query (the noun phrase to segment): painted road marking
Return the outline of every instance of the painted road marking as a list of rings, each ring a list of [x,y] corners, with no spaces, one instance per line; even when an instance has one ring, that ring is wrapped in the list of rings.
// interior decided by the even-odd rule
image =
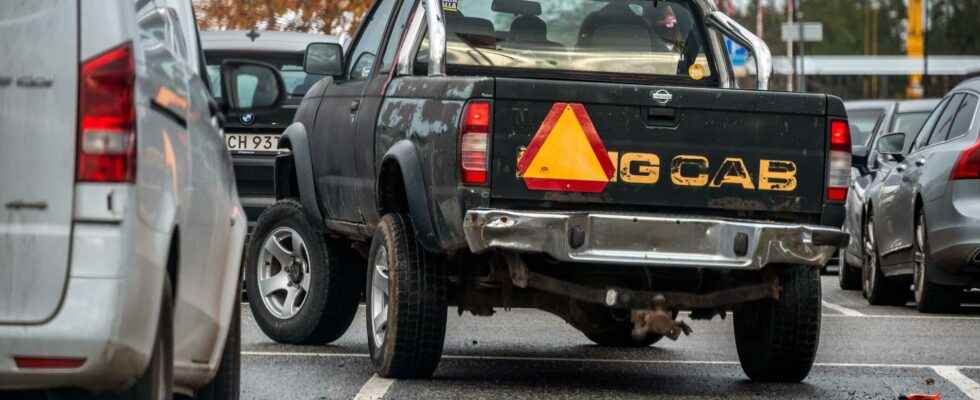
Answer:
[[[379,400],[383,398],[395,381],[392,379],[382,378],[375,373],[361,388],[354,398],[354,400]]]
[[[628,364],[681,365],[713,365],[720,366],[739,365],[739,361],[685,360],[614,359],[590,358],[552,357],[489,356],[465,355],[443,355],[442,359],[457,360],[512,361],[539,362],[599,363]],[[939,366],[922,364],[855,363],[814,363],[815,367],[911,369],[947,368],[956,369],[980,369],[980,365]],[[286,352],[262,351],[241,351],[242,356],[257,357],[301,357],[324,358],[368,358],[369,354],[355,353]]]
[[[861,317],[865,316],[864,314],[855,310],[831,303],[825,300],[822,301],[823,306],[824,306],[840,313],[846,316],[855,317]]]
[[[931,368],[939,375],[956,386],[969,398],[973,400],[980,400],[980,384],[961,373],[957,367],[945,366],[935,366]]]

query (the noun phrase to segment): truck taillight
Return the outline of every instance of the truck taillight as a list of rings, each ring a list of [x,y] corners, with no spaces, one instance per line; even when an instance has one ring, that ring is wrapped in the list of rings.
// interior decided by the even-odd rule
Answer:
[[[846,202],[851,175],[852,158],[851,135],[849,125],[847,121],[842,119],[830,119],[830,156],[829,156],[826,200],[830,202]]]
[[[484,186],[488,184],[489,155],[488,157],[490,125],[492,107],[489,101],[479,100],[468,103],[463,111],[460,140],[460,160],[461,180],[464,185],[477,186]]]
[[[951,173],[950,180],[973,180],[980,179],[980,141],[964,150],[959,156]]]
[[[128,42],[81,63],[79,78],[79,121],[76,182],[133,182],[135,178],[135,120],[134,97],[135,72],[132,44]]]

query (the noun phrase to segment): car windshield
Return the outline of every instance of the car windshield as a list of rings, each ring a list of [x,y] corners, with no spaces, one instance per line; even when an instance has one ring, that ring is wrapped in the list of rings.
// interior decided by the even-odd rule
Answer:
[[[848,117],[851,128],[852,143],[856,144],[866,144],[868,140],[884,114],[884,110],[880,109],[865,109],[861,110],[852,110],[848,111]]]
[[[903,113],[896,116],[892,130],[894,132],[899,132],[906,133],[907,136],[914,137],[922,128],[930,115],[930,112],[918,112],[914,113]]]
[[[275,55],[263,54],[207,54],[207,72],[211,89],[215,98],[223,97],[222,89],[220,83],[220,65],[226,59],[236,58],[259,61],[270,64],[279,68],[287,92],[293,96],[302,96],[318,81],[325,76],[305,73],[302,54]]]
[[[442,0],[447,26],[447,63],[451,66],[475,67],[531,71],[562,71],[583,74],[605,75],[618,74],[638,76],[651,75],[678,77],[688,81],[712,80],[715,75],[706,54],[700,17],[687,1],[619,0],[606,1],[588,0]],[[427,40],[418,54],[420,63],[428,59]]]

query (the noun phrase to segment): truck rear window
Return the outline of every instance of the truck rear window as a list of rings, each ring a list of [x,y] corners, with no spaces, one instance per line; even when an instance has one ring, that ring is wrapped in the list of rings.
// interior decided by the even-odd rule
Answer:
[[[687,0],[533,0],[442,0],[447,28],[447,63],[451,66],[463,66],[504,69],[565,71],[580,73],[672,76],[695,81],[711,79],[714,74],[704,45],[702,20]],[[428,60],[427,42],[423,42],[418,61]]]

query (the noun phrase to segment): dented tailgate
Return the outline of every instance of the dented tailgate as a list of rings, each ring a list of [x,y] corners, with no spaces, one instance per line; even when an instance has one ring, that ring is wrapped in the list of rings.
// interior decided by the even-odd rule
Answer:
[[[653,210],[713,209],[717,210],[810,213],[822,212],[828,138],[825,96],[764,92],[497,78],[492,147],[492,195],[493,201],[523,203],[530,208],[561,209],[584,205],[649,207]]]

